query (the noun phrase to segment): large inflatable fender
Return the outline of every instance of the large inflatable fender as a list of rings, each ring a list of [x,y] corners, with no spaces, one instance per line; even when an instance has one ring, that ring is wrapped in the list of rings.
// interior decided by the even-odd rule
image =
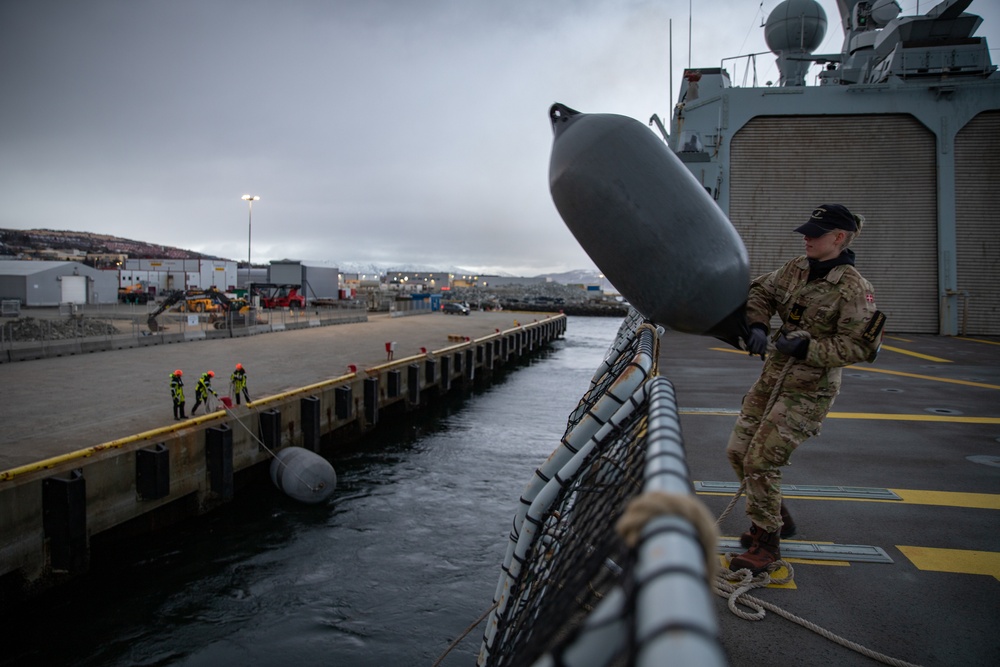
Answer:
[[[748,255],[740,236],[713,199],[671,150],[643,124],[626,116],[611,114],[584,114],[557,103],[549,110],[554,136],[549,173],[551,196],[564,222],[594,263],[636,310],[652,322],[686,333],[713,335],[733,343],[743,332],[743,315],[749,283]]]

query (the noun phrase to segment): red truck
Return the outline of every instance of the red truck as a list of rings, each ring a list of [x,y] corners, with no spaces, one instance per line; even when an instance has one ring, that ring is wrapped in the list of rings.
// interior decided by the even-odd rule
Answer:
[[[261,307],[266,309],[283,308],[304,308],[306,301],[305,295],[300,294],[301,285],[254,284],[254,287],[259,291]]]

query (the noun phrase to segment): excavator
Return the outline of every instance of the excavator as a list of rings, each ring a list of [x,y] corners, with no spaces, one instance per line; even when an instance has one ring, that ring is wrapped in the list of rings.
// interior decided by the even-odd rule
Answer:
[[[151,332],[161,331],[161,327],[156,318],[162,313],[180,303],[184,304],[183,308],[195,312],[212,311],[209,321],[217,330],[228,326],[245,324],[250,321],[249,314],[254,310],[245,299],[230,299],[223,292],[214,287],[199,289],[176,290],[169,293],[159,307],[148,316],[147,324]]]

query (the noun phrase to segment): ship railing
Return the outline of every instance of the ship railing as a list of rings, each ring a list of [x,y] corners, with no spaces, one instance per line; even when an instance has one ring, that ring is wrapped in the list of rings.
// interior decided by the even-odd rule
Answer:
[[[569,434],[597,420],[602,400],[588,397],[599,386],[617,406],[567,459],[552,472],[545,467],[566,447],[566,436],[553,456],[535,475],[549,478],[533,495],[511,535],[512,545],[503,567],[477,663],[482,666],[559,664],[589,666],[624,663],[642,665],[677,664],[725,665],[725,658],[719,642],[710,579],[714,574],[714,525],[709,513],[694,496],[685,458],[676,400],[670,381],[654,374],[658,332],[643,323],[606,374],[580,402],[591,404]],[[623,377],[641,376],[626,396],[620,392]],[[615,524],[631,527],[621,535]]]

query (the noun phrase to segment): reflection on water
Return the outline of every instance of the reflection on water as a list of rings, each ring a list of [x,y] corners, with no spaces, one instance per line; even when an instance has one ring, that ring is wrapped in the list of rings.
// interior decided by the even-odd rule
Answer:
[[[303,505],[289,500],[267,482],[238,493],[239,503],[126,548],[95,546],[95,559],[110,562],[87,578],[36,601],[7,624],[0,664],[147,665],[270,665],[309,664],[367,665],[432,664],[455,638],[490,606],[518,497],[531,475],[557,445],[571,413],[620,326],[619,318],[570,318],[566,338],[525,367],[465,400],[442,406],[436,413],[401,424],[381,424],[379,433],[343,451],[334,461],[339,486],[329,504]],[[473,665],[483,631],[480,625],[442,663],[446,665]]]

